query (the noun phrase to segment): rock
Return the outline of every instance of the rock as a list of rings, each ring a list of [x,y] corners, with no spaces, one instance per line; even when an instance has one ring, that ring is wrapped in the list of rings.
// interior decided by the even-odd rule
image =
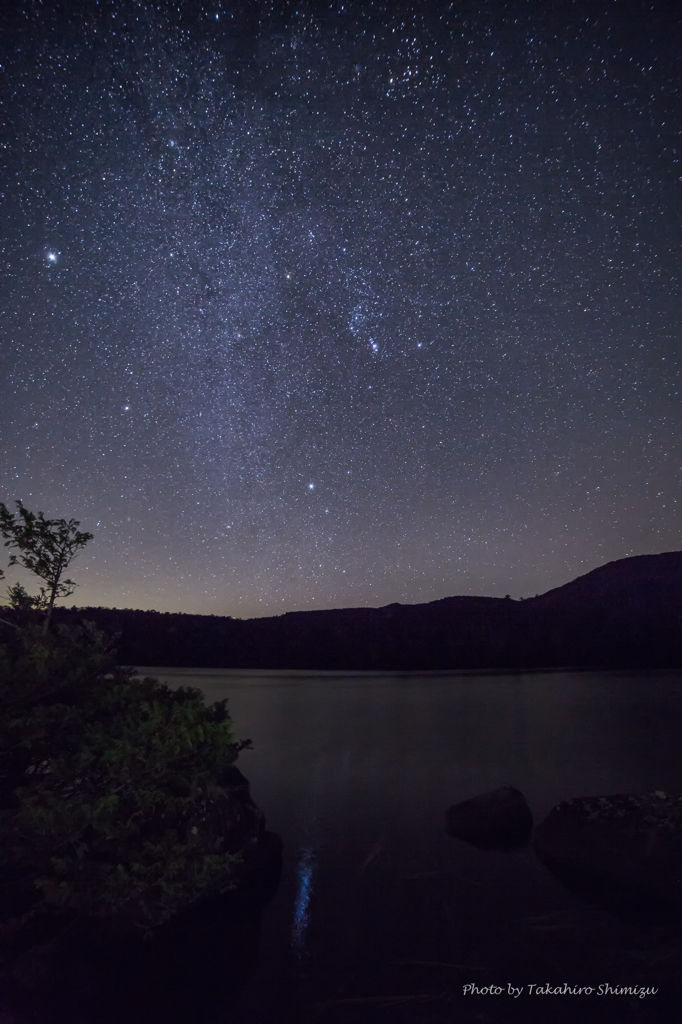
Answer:
[[[188,829],[208,830],[212,835],[224,836],[224,849],[228,852],[241,855],[242,863],[234,865],[232,873],[240,888],[259,893],[263,901],[267,900],[277,888],[281,866],[282,843],[278,836],[265,830],[265,817],[251,797],[248,781],[236,766],[232,765],[222,776],[221,785],[213,795],[199,806],[187,824]]]
[[[587,898],[629,916],[634,913],[657,914],[666,908],[682,912],[682,794],[669,794],[658,791],[641,795],[617,795],[577,798],[559,803],[535,831],[534,848],[541,861],[569,886]]]
[[[283,842],[277,834],[265,830],[247,863],[246,869],[240,883],[242,889],[262,904],[268,902],[276,893],[279,885],[282,868],[282,862]]]
[[[211,796],[200,803],[187,824],[190,829],[206,830],[213,834],[219,834],[225,837],[225,849],[230,853],[243,852],[248,856],[248,851],[258,843],[265,829],[265,822],[263,814],[256,805],[251,797],[248,781],[236,766],[232,765],[224,773],[220,780],[221,784]]]
[[[531,812],[522,793],[516,788],[508,786],[480,795],[450,807],[447,813],[447,834],[481,848],[495,848],[506,849],[525,844],[529,841],[533,823]]]

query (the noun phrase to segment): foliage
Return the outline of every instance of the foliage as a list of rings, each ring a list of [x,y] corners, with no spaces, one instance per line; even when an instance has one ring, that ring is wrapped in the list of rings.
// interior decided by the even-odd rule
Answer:
[[[6,590],[9,607],[16,611],[26,611],[36,607],[36,598],[31,597],[21,583],[17,583],[12,586],[8,586]]]
[[[185,687],[175,690],[116,665],[114,654],[104,635],[91,623],[47,633],[35,625],[12,630],[0,647],[0,872],[11,878],[19,874],[28,880],[29,904],[23,908],[23,923],[47,907],[99,916],[122,915],[144,928],[154,927],[209,890],[231,888],[235,855],[224,851],[224,838],[196,825],[199,810],[219,789],[221,776],[248,743],[235,742],[225,700],[206,707],[200,690]]]
[[[45,611],[44,628],[47,632],[55,600],[72,594],[76,586],[73,580],[63,578],[67,568],[77,554],[93,537],[91,533],[79,531],[80,521],[60,519],[47,520],[42,512],[34,513],[26,509],[21,502],[17,501],[17,512],[13,513],[0,501],[0,533],[5,539],[5,547],[16,548],[20,553],[10,555],[9,566],[20,564],[44,582],[45,586],[41,586],[38,595],[29,599],[32,605]],[[24,600],[29,598],[25,591],[21,588]],[[12,593],[17,588],[11,588],[9,594],[12,602]]]

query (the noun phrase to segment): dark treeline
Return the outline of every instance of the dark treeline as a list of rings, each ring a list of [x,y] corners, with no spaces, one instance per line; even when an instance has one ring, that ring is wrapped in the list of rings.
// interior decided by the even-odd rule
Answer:
[[[55,619],[64,622],[90,620],[109,633],[119,633],[119,659],[122,664],[166,666],[333,670],[416,670],[542,667],[682,667],[682,552],[631,557],[607,564],[542,596],[524,600],[472,597],[452,597],[424,604],[287,613],[280,616],[246,620],[224,617],[99,608],[57,609]]]

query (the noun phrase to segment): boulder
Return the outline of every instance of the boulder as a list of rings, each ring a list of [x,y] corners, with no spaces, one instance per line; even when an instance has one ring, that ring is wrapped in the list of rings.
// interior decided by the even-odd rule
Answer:
[[[280,837],[266,831],[264,815],[252,799],[248,780],[236,766],[232,765],[223,774],[220,785],[212,795],[200,803],[186,825],[187,829],[208,830],[210,834],[224,837],[224,851],[240,855],[241,863],[235,864],[231,872],[241,890],[249,890],[266,902],[277,888],[281,866],[282,845]]]
[[[248,780],[234,764],[222,773],[219,785],[211,795],[197,804],[195,812],[187,822],[186,827],[191,830],[207,831],[211,834],[224,837],[224,850],[231,853],[241,853],[246,860],[261,840],[265,829],[265,821],[264,816],[251,797]]]
[[[533,846],[539,858],[563,881],[581,894],[614,910],[653,909],[667,907],[682,912],[682,795],[657,791],[640,795],[624,794],[571,799],[558,803],[536,830]]]
[[[480,848],[493,848],[506,849],[524,845],[529,841],[533,823],[530,809],[522,793],[514,787],[508,786],[472,798],[450,807],[447,813],[447,833]]]

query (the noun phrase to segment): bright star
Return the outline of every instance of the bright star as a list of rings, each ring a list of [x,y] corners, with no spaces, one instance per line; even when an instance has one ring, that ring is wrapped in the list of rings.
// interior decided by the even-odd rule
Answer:
[[[58,254],[54,252],[51,251],[46,254],[46,258],[48,262],[52,263],[56,263],[57,262]]]
[[[309,490],[313,490],[315,486],[313,483],[310,483],[307,485]]]

